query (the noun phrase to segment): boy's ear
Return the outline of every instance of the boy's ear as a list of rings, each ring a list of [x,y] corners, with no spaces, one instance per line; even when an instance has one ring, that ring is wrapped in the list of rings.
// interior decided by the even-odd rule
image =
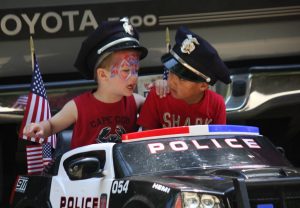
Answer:
[[[103,68],[98,68],[96,72],[97,76],[98,79],[102,80],[107,79],[109,75],[107,70]]]
[[[209,84],[205,82],[201,82],[200,85],[201,92],[202,91],[204,91],[208,89],[209,88]]]

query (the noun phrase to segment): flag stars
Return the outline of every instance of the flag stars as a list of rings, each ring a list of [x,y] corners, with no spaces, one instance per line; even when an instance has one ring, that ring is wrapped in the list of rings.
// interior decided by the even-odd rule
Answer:
[[[41,74],[39,70],[38,65],[34,65],[37,67],[34,70],[34,74],[32,82],[32,92],[33,92],[45,98],[46,98],[46,93],[42,79]]]

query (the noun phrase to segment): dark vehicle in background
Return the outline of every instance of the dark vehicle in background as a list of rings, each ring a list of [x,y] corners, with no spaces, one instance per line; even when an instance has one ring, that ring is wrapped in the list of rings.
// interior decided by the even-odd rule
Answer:
[[[270,138],[275,145],[283,147],[286,156],[294,165],[299,166],[300,157],[298,151],[300,132],[299,128],[300,112],[300,2],[296,0],[274,1],[263,0],[255,1],[246,0],[242,1],[221,1],[215,0],[209,1],[189,0],[184,2],[177,0],[161,1],[139,0],[87,0],[44,1],[34,0],[25,1],[19,0],[2,0],[0,8],[0,129],[2,133],[0,140],[0,207],[5,207],[15,176],[21,173],[26,173],[25,146],[28,142],[18,139],[19,128],[24,112],[26,96],[29,90],[31,78],[31,63],[29,43],[29,35],[33,36],[36,53],[46,88],[49,101],[53,113],[57,112],[67,101],[83,91],[93,88],[96,84],[91,80],[86,80],[74,69],[73,64],[82,40],[88,33],[96,27],[101,20],[109,20],[118,19],[127,16],[131,22],[140,32],[140,42],[149,49],[149,55],[141,64],[138,92],[143,95],[147,94],[145,87],[151,80],[161,76],[163,70],[159,59],[166,51],[166,42],[165,31],[167,26],[170,30],[171,46],[174,41],[175,32],[177,27],[182,24],[186,25],[212,43],[219,52],[222,58],[230,69],[233,82],[227,86],[218,83],[213,89],[224,96],[226,101],[228,124],[242,124],[259,126],[262,134]]]
[[[267,138],[259,134],[258,128],[249,126],[225,125],[198,125],[200,126],[177,127],[140,132],[122,135],[122,143],[104,143],[85,146],[68,151],[55,161],[52,168],[50,168],[41,175],[18,175],[11,197],[11,204],[13,208],[49,208],[54,207],[69,208],[73,207],[128,208],[138,207],[147,208],[296,208],[300,206],[300,172],[289,163]]]

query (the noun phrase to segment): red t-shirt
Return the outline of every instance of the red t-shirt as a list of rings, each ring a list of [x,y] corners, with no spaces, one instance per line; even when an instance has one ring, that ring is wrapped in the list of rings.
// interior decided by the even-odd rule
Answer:
[[[120,139],[122,133],[128,132],[133,132],[139,130],[136,124],[137,114],[137,108],[135,100],[133,95],[128,97],[124,97],[119,101],[115,103],[104,103],[96,99],[91,92],[87,92],[74,98],[75,103],[77,107],[78,117],[73,129],[73,134],[71,144],[71,148],[74,148],[90,144],[99,143],[99,140],[111,141],[115,139]]]
[[[162,128],[166,127],[183,126],[191,125],[218,124],[226,124],[226,109],[223,97],[220,95],[210,90],[206,90],[204,93],[203,99],[199,102],[195,104],[187,104],[184,100],[176,99],[169,94],[165,98],[161,98],[156,95],[155,89],[151,89],[141,110],[138,120],[138,125],[139,125],[147,129]]]

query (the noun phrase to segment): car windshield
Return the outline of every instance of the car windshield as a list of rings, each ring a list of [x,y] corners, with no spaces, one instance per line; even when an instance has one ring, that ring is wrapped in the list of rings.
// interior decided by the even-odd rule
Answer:
[[[124,175],[135,175],[168,171],[199,168],[201,169],[226,167],[230,168],[259,167],[290,166],[290,164],[274,146],[269,142],[267,138],[260,136],[233,136],[199,136],[187,137],[169,138],[123,143],[115,146],[115,154],[117,165]]]

